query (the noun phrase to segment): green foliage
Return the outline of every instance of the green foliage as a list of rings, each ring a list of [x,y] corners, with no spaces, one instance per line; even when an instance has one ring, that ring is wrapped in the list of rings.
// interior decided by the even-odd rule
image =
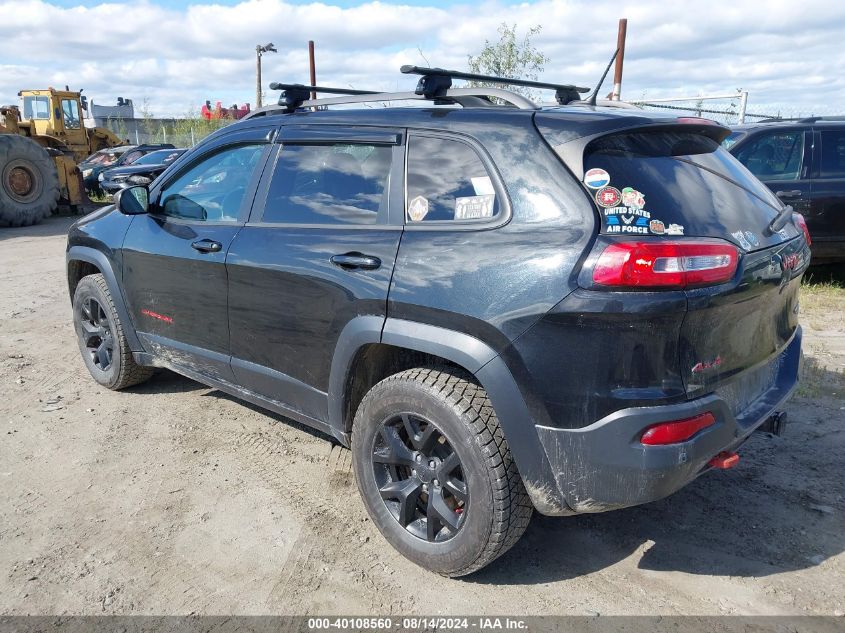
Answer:
[[[487,39],[481,52],[477,55],[468,55],[469,72],[504,77],[537,80],[544,67],[551,59],[531,44],[531,38],[539,33],[542,27],[540,25],[530,28],[520,42],[517,37],[517,26],[503,23],[498,28],[499,40],[492,43]],[[529,98],[535,98],[535,92],[528,88],[512,87],[511,89]],[[468,82],[470,86],[493,86],[483,82]]]

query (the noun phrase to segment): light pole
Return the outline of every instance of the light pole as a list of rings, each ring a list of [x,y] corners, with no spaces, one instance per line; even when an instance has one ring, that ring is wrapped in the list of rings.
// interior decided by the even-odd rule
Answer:
[[[278,52],[273,43],[268,43],[268,44],[256,46],[256,108],[260,108],[262,105],[262,92],[261,69],[261,58],[264,52]]]

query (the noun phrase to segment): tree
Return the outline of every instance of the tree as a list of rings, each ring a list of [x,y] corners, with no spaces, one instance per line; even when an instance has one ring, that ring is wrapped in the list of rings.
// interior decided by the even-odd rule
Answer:
[[[531,38],[540,32],[541,25],[530,28],[520,43],[517,39],[517,24],[510,25],[503,23],[498,27],[499,41],[492,43],[487,39],[481,52],[476,56],[468,55],[469,72],[504,77],[537,80],[544,67],[551,59],[531,44]],[[534,98],[534,90],[522,87],[512,87],[511,89],[529,98]],[[495,85],[482,82],[471,81],[468,85],[491,87]]]

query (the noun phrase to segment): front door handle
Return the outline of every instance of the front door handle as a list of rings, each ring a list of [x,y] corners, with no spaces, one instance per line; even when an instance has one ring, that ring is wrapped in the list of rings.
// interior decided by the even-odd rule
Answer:
[[[351,269],[371,270],[378,269],[381,265],[381,260],[374,256],[365,255],[356,252],[341,254],[332,256],[330,260],[333,264],[345,269],[353,270]]]
[[[190,245],[197,251],[205,253],[214,253],[222,251],[222,243],[209,239],[203,239],[194,242]]]
[[[782,191],[777,191],[775,195],[779,198],[784,199],[796,198],[801,197],[803,191],[799,190],[780,190]]]

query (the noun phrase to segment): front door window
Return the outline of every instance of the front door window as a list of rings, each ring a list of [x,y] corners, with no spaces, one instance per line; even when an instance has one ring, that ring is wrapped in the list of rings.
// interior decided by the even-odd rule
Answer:
[[[738,152],[737,157],[753,174],[763,181],[781,180],[799,180],[804,148],[804,133],[801,129],[795,131],[777,132],[763,135],[749,143]]]

